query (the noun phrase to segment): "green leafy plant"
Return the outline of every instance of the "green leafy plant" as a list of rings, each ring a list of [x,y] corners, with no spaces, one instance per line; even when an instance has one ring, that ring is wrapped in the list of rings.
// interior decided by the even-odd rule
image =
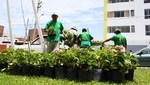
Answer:
[[[17,50],[11,49],[7,49],[5,50],[1,53],[1,57],[2,55],[5,59],[5,63],[6,61],[8,65],[8,68],[5,70],[9,70],[13,69],[14,66],[18,65],[29,64],[29,61],[28,60],[31,55],[30,52],[22,49],[15,49]]]
[[[97,56],[94,51],[89,51],[89,49],[80,49],[78,52],[78,59],[79,57],[78,64],[79,68],[83,69],[90,70],[95,67],[98,67],[98,63],[99,63],[97,60]]]
[[[74,68],[78,67],[82,69],[90,70],[93,68],[99,68],[107,70],[116,69],[117,69],[120,71],[126,72],[127,70],[132,69],[136,69],[136,68],[139,64],[138,65],[138,60],[135,56],[128,54],[130,53],[123,52],[122,47],[105,46],[100,50],[101,49],[95,50],[86,49],[72,48],[74,47],[67,49],[59,49],[54,52],[48,53],[36,53],[33,51],[29,51],[21,49],[15,49],[17,50],[11,49],[7,49],[1,52],[0,55],[0,64],[7,63],[8,65],[8,69],[12,69],[14,66],[18,65],[26,65],[40,67],[44,67],[49,66],[47,67],[61,66],[66,66],[70,68]]]
[[[107,46],[103,47],[101,51],[97,52],[97,53],[100,57],[101,64],[101,68],[107,70],[116,69],[120,71],[125,72],[129,69],[133,68],[134,69],[138,66],[138,62],[137,58],[134,58],[136,57],[130,55],[130,54],[125,52],[124,48],[121,46],[115,46],[117,47],[111,46]]]
[[[32,53],[28,59],[29,63],[27,64],[29,65],[37,67],[44,67],[42,65],[43,53]]]
[[[69,30],[64,30],[65,35],[65,39],[70,41],[73,37],[71,33],[70,34]]]
[[[55,65],[58,66],[66,66],[67,62],[66,50],[64,49],[60,50],[62,51],[56,52],[54,53],[55,57]]]
[[[9,63],[10,63],[13,58],[14,52],[14,50],[12,49],[7,49],[3,50],[0,54],[0,64]]]
[[[139,65],[139,61],[134,55],[130,55],[129,53],[127,54],[126,54],[125,67],[126,65],[128,69],[132,69],[132,70],[136,69]]]
[[[96,54],[99,56],[101,64],[100,63],[100,68],[104,69],[105,70],[109,70],[111,68],[112,62],[114,61],[113,58],[114,54],[115,55],[110,49],[109,47],[104,47],[100,50],[97,50]]]
[[[47,29],[46,30],[49,37],[55,37],[56,36],[56,32],[54,26],[51,26]]]
[[[72,47],[66,51],[65,55],[67,59],[66,58],[67,66],[67,67],[71,68],[75,68],[79,65],[77,64],[78,60],[79,60],[77,54],[78,56],[77,51],[79,50],[73,47]]]
[[[54,67],[55,66],[56,58],[55,53],[51,52],[53,53],[42,53],[42,57],[40,61],[42,62],[40,63],[42,67]]]
[[[65,39],[64,43],[69,46],[73,46],[73,35],[68,31],[70,30],[64,30],[65,35],[64,39],[65,37]]]

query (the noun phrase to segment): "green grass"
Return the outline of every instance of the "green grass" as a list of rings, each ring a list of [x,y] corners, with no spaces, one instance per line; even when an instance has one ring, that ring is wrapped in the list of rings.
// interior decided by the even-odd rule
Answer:
[[[150,85],[150,68],[138,68],[135,70],[134,77],[134,81],[128,81],[124,83],[118,84],[106,82],[99,82],[93,81],[84,83],[72,81],[67,80],[63,79],[64,80],[58,79],[52,79],[44,77],[40,77],[28,76],[20,76],[12,75],[2,72],[0,72],[0,85]]]

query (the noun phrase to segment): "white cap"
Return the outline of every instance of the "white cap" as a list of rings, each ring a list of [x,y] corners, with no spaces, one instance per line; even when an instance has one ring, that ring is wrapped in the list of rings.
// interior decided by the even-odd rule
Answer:
[[[52,16],[58,16],[58,14],[54,12],[53,11]]]

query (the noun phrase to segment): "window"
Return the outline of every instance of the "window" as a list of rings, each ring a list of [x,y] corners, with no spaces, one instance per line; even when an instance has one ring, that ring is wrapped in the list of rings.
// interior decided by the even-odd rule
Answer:
[[[135,16],[134,15],[134,10],[131,10],[131,17]]]
[[[124,17],[124,11],[116,11],[115,13],[115,17]]]
[[[144,3],[150,3],[150,0],[144,0]]]
[[[144,10],[145,12],[145,19],[150,19],[150,9],[146,9]]]
[[[131,10],[125,10],[123,11],[110,11],[107,13],[107,17],[110,18],[125,17],[134,16],[134,10],[129,11]],[[130,13],[131,11],[131,15]]]
[[[116,3],[125,2],[129,2],[129,0],[108,0],[108,3]]]
[[[141,53],[143,54],[150,54],[150,49],[148,48],[144,49],[139,53],[143,52]]]
[[[124,12],[124,17],[129,17],[129,10],[125,11]]]
[[[120,29],[122,33],[130,33],[130,26],[110,26],[106,29],[108,29],[108,33],[114,33],[116,29]]]
[[[150,25],[146,25],[145,28],[146,35],[150,35]]]
[[[115,12],[108,12],[108,18],[110,18],[115,16],[114,13]]]
[[[125,26],[126,33],[130,33],[130,26]]]
[[[133,25],[131,25],[131,33],[135,33],[135,26]]]

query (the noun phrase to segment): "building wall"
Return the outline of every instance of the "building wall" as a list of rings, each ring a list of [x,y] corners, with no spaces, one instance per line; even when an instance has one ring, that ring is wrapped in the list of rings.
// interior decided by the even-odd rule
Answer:
[[[31,41],[38,37],[39,36],[38,31],[38,29],[29,29],[28,36],[28,38],[29,36]],[[40,29],[42,30],[42,34],[45,35],[46,35],[46,31],[45,33],[44,29]],[[34,36],[34,34],[35,34],[35,35]]]
[[[0,44],[0,52],[6,49],[6,48],[10,48],[10,44]]]
[[[0,24],[0,37],[2,37],[3,36],[4,26],[1,26]]]
[[[150,3],[144,3],[144,0],[133,0],[135,1],[127,2],[111,3],[107,3],[107,7],[106,5],[106,1],[104,5],[105,8],[103,9],[107,10],[107,12],[111,11],[115,11],[130,10],[134,10],[134,17],[123,17],[111,18],[107,18],[107,25],[105,22],[104,26],[104,30],[108,29],[105,27],[112,26],[123,26],[130,25],[128,26],[134,25],[135,27],[135,33],[123,33],[121,34],[125,35],[128,41],[128,45],[147,45],[150,40],[150,36],[146,36],[145,33],[145,25],[150,25],[150,19],[145,19],[144,10],[145,9],[150,9]],[[109,38],[115,34],[113,33],[104,33],[104,36],[108,36],[106,37]],[[103,14],[105,14],[104,17],[106,17],[106,13]]]

